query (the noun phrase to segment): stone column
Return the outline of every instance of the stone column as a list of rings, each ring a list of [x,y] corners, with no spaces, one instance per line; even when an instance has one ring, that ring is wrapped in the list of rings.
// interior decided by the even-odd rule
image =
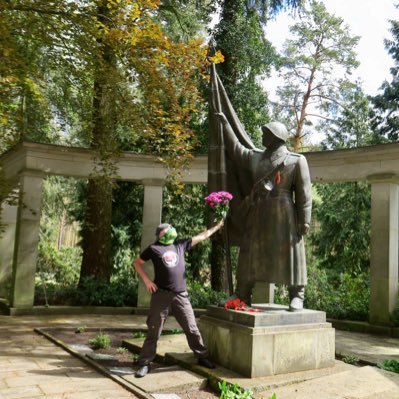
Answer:
[[[3,203],[1,209],[1,216],[2,230],[0,234],[0,298],[4,298],[10,301],[10,295],[14,249],[17,214],[17,206]]]
[[[28,170],[20,173],[20,192],[18,208],[13,265],[11,293],[11,301],[10,306],[17,308],[32,307],[34,302],[34,296],[35,278],[37,259],[40,223],[43,177],[42,173]]]
[[[155,228],[161,223],[162,211],[162,194],[164,182],[163,180],[153,179],[149,180],[143,180],[144,190],[143,217],[142,226],[141,249],[145,249],[150,244],[155,241]],[[138,294],[137,307],[149,307],[151,295],[147,293],[144,283],[143,284],[141,279],[139,279]],[[147,262],[144,266],[144,271],[153,279],[154,273],[152,262]]]
[[[397,304],[398,292],[398,229],[399,187],[394,176],[386,175],[380,175],[378,176],[372,176],[368,178],[371,184],[371,254],[370,277],[370,288],[371,292],[370,303],[370,311],[369,320],[371,324],[388,325],[390,322],[390,315]]]

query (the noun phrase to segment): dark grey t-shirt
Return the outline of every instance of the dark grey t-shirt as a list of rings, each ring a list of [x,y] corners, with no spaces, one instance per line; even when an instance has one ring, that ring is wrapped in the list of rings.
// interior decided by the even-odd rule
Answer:
[[[155,274],[154,282],[158,287],[170,290],[174,292],[182,292],[186,290],[186,282],[184,253],[192,248],[192,239],[175,240],[174,244],[166,245],[156,242],[147,247],[140,255],[140,258],[145,261],[151,260],[153,262]]]

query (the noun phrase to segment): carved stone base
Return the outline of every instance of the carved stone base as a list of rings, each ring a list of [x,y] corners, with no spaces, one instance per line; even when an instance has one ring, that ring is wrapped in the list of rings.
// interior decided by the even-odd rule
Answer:
[[[200,317],[199,325],[204,341],[208,348],[210,357],[213,361],[246,377],[257,377],[281,374],[330,367],[334,366],[335,348],[335,332],[330,323],[326,323],[325,313],[306,309],[301,312],[288,312],[286,306],[270,304],[255,305],[263,311],[258,313],[229,310],[213,306],[208,308],[206,315]]]

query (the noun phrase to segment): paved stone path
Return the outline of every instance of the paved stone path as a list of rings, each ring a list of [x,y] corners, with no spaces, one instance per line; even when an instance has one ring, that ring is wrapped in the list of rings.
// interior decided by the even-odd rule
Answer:
[[[22,398],[33,399],[108,399],[112,398],[125,399],[137,398],[113,381],[91,369],[75,358],[43,337],[34,333],[33,328],[38,325],[45,324],[42,320],[28,320],[24,317],[14,318],[0,317],[0,399],[18,399]]]
[[[110,399],[114,398],[123,399],[138,397],[127,391],[117,383],[95,371],[33,331],[34,327],[75,326],[84,325],[88,327],[120,327],[145,328],[145,316],[126,315],[122,316],[112,316],[94,315],[92,316],[22,316],[16,317],[0,316],[0,399]],[[334,374],[315,375],[307,381],[299,382],[297,377],[289,385],[273,389],[261,389],[256,393],[257,398],[266,398],[275,391],[278,399],[289,398],[297,399],[304,398],[310,399],[314,398],[321,399],[355,398],[370,399],[378,396],[387,399],[399,399],[399,375],[382,371],[373,367],[351,368],[341,362]],[[336,330],[336,352],[347,355],[355,355],[368,362],[377,363],[388,358],[399,358],[399,339]],[[282,376],[266,377],[263,386],[278,386]],[[172,318],[168,318],[166,328],[177,328],[177,322]],[[246,382],[242,379],[234,381],[245,387]],[[182,353],[180,345],[175,352]],[[180,356],[192,356],[189,352]],[[233,382],[235,377],[231,375]]]

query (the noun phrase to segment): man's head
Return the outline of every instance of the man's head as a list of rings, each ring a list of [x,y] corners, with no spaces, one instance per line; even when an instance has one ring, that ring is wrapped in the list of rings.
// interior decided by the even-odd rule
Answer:
[[[159,242],[163,244],[168,245],[173,243],[177,236],[177,233],[175,229],[172,225],[165,223],[161,223],[156,229],[155,234]]]
[[[263,136],[262,140],[262,144],[266,147],[270,147],[273,143],[282,142],[286,142],[289,134],[286,127],[282,123],[278,122],[270,122],[262,127]]]

